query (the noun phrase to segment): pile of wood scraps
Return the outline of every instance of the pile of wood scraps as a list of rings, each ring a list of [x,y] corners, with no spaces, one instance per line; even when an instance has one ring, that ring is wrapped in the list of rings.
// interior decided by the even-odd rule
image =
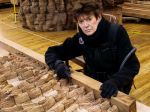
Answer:
[[[80,87],[77,85],[68,85],[65,81],[67,80],[60,80],[58,83],[57,80],[53,78],[53,73],[52,71],[48,71],[44,68],[34,61],[23,55],[18,53],[16,54],[12,54],[0,58],[0,95],[1,93],[0,100],[1,98],[0,105],[0,111],[5,112],[9,112],[13,111],[14,112],[18,111],[23,112],[56,112],[80,112],[84,110],[86,112],[90,112],[94,110],[97,111],[101,111],[114,112],[118,112],[118,109],[116,105],[111,105],[110,100],[105,99],[101,98],[95,99],[94,94],[91,90],[91,92],[86,92],[84,87]]]

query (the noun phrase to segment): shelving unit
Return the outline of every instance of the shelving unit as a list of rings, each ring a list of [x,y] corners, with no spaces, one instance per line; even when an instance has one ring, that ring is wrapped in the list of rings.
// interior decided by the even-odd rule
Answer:
[[[123,16],[138,17],[136,18],[150,19],[150,1],[136,1],[134,2],[125,2],[122,7],[122,12]]]
[[[0,4],[3,3],[7,3],[11,1],[9,0],[0,0]]]

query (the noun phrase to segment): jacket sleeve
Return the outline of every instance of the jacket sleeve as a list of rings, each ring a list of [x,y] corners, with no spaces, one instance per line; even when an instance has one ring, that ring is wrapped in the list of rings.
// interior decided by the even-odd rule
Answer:
[[[67,38],[64,42],[63,44],[55,46],[52,46],[48,48],[45,54],[45,61],[48,66],[53,69],[54,69],[54,65],[57,60],[61,60],[64,61],[69,60],[76,57],[76,56],[80,56],[81,54],[81,52],[79,48],[78,49],[78,45],[76,37],[78,35],[76,35],[72,38]]]
[[[133,78],[134,78],[136,74],[138,74],[140,66],[139,60],[138,59],[135,54],[135,51],[128,59],[121,70],[114,74],[113,77],[116,81],[118,83],[119,87],[122,87],[128,84],[131,84],[133,82]],[[121,26],[120,27],[118,30],[117,35],[117,64],[118,68],[119,68],[125,57],[132,49],[133,47],[131,43],[128,35],[125,29]]]

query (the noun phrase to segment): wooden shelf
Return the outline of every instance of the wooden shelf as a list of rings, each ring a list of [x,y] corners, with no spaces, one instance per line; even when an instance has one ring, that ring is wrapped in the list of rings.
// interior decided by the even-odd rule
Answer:
[[[122,14],[125,16],[138,17],[139,18],[150,19],[150,4],[146,4],[136,3],[124,3],[122,7]]]
[[[0,3],[6,3],[10,2],[10,0],[0,0]]]

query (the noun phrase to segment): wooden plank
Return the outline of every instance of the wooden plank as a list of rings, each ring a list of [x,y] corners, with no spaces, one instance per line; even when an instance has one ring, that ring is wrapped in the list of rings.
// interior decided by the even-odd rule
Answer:
[[[147,100],[150,96],[150,91],[149,91],[144,95],[140,96],[139,101],[144,102],[148,101]]]
[[[150,5],[150,1],[137,1],[138,4],[145,5]]]
[[[34,52],[33,51],[29,49],[19,45],[9,40],[2,37],[0,37],[0,47],[1,47],[9,51],[10,52],[21,52],[30,57],[44,64],[45,63],[44,58],[44,56]],[[113,104],[117,105],[120,111],[121,112],[136,112],[136,105],[135,101],[136,102],[134,98],[132,98],[125,94],[121,92],[119,92],[117,96],[118,97],[112,97],[111,100],[112,104]],[[96,97],[100,96],[99,95],[99,87],[101,83],[91,78],[86,76],[83,74],[78,72],[74,72],[72,75],[73,82],[76,83],[83,85],[88,89],[86,90],[92,89],[94,92]]]
[[[150,112],[150,107],[147,106],[137,101],[136,103],[137,107],[137,112]]]
[[[133,17],[122,17],[123,21],[129,20],[133,20],[137,22],[138,22],[142,19],[134,17]]]
[[[134,13],[139,13],[144,14],[142,13],[146,14],[150,14],[150,9],[144,9],[132,7],[129,7],[123,6],[122,10],[124,11],[125,10],[132,10],[130,11],[134,10],[136,12]]]
[[[10,2],[10,0],[0,0],[0,3],[6,3]]]
[[[76,59],[72,59],[72,61],[82,67],[84,67],[85,62],[84,61],[83,57],[81,56],[79,57],[74,58]]]
[[[122,7],[122,14],[127,16],[136,17],[148,19],[150,19],[150,5],[141,4],[133,3],[124,3]]]
[[[140,13],[139,15],[139,13],[135,13],[135,11],[133,10],[123,9],[122,14],[123,12],[123,15],[134,17],[137,17],[146,19],[150,19],[150,16],[149,15]]]
[[[138,1],[136,0],[130,0],[131,3],[136,3]]]
[[[133,7],[139,8],[150,9],[150,5],[146,4],[142,5],[144,4],[131,3],[126,2],[122,5],[124,6]]]
[[[148,84],[147,82],[144,86],[144,90],[142,86],[142,88],[138,88],[135,92],[132,92],[132,95],[137,97],[138,98],[144,94],[145,93],[149,91],[150,89],[150,81]]]
[[[8,56],[9,52],[4,49],[0,47],[0,57],[7,56]]]

